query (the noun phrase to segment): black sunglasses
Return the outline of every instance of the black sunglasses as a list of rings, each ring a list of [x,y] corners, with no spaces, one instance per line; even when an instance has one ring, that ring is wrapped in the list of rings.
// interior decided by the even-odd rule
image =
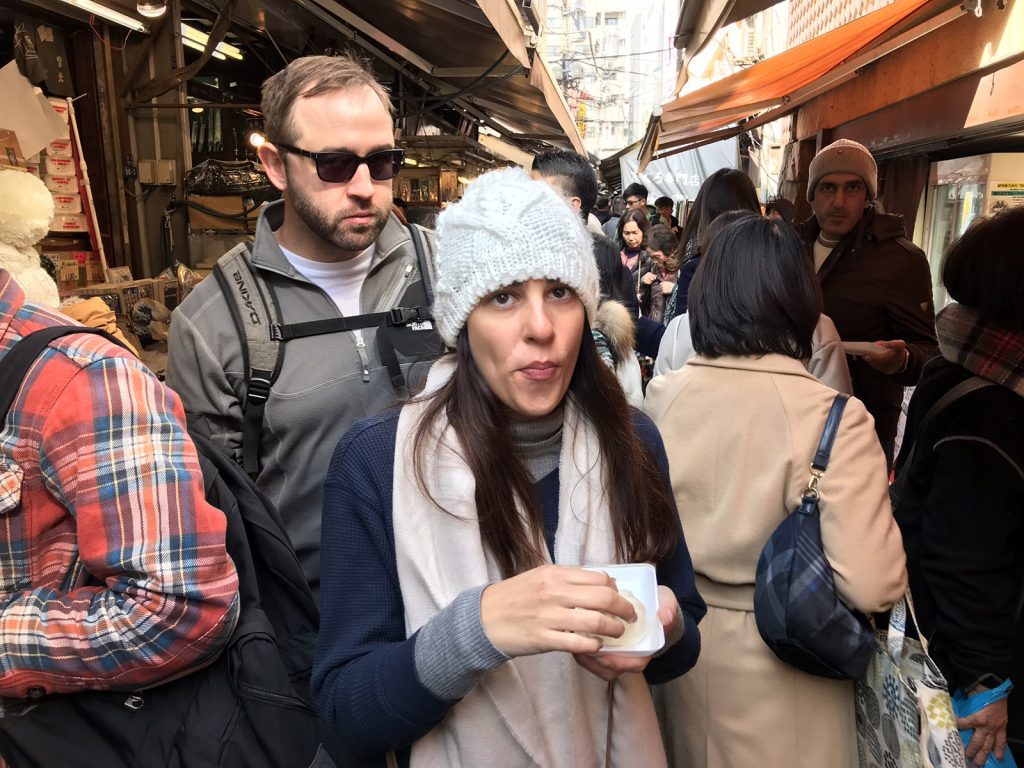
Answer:
[[[318,177],[323,181],[329,183],[346,183],[352,179],[360,165],[364,163],[367,165],[371,178],[378,181],[389,180],[395,177],[401,168],[406,150],[397,148],[374,151],[366,156],[362,156],[349,152],[312,152],[277,142],[271,142],[277,147],[304,157],[308,157],[314,160]]]

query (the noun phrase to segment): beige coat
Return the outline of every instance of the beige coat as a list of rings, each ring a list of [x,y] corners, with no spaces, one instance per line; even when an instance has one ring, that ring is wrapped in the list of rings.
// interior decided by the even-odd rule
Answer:
[[[829,317],[823,314],[819,318],[812,335],[812,356],[806,363],[807,370],[818,379],[836,391],[853,395],[853,388],[846,356],[837,330]],[[696,354],[691,338],[688,314],[684,313],[673,319],[668,325],[661,341],[654,369],[654,376],[659,376],[669,371],[682,368],[690,358]]]
[[[853,683],[810,676],[780,662],[760,640],[752,614],[757,557],[773,530],[798,503],[809,478],[809,466],[835,393],[812,376],[799,361],[779,355],[756,357],[693,358],[681,369],[658,377],[649,385],[645,407],[664,437],[672,484],[701,594],[708,603],[708,614],[701,624],[702,653],[693,671],[655,692],[672,765],[690,768],[821,768],[843,768],[857,765]],[[904,551],[889,505],[885,459],[866,409],[852,397],[843,414],[828,470],[820,481],[822,541],[841,597],[853,608],[868,612],[886,611],[903,593],[906,587]]]

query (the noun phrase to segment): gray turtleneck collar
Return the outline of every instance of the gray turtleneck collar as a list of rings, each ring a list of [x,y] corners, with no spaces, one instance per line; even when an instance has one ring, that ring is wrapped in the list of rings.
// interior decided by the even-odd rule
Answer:
[[[558,468],[560,454],[564,416],[564,407],[560,405],[551,413],[538,419],[527,421],[510,421],[511,435],[513,446],[535,483]]]

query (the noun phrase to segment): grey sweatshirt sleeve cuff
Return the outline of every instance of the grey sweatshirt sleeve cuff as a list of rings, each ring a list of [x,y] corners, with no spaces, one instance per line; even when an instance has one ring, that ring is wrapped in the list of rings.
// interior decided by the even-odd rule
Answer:
[[[448,701],[461,699],[470,691],[484,673],[498,667],[509,659],[491,643],[482,626],[480,606],[481,596],[487,584],[463,592],[450,604],[423,626],[417,634],[414,655],[416,672],[421,684],[435,696]]]

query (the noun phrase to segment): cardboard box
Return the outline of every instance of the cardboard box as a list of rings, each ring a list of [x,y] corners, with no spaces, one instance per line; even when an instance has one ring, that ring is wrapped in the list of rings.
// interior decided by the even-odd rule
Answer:
[[[66,124],[69,122],[69,108],[67,100],[63,98],[51,97],[47,100],[53,108]]]
[[[50,228],[50,232],[70,232],[75,233],[88,231],[88,221],[86,215],[80,213],[78,214],[56,214]]]
[[[45,254],[53,263],[56,269],[58,290],[63,294],[71,292],[75,289],[103,283],[104,279],[98,253],[91,251],[50,251]]]
[[[68,251],[88,251],[92,247],[89,238],[83,235],[53,236],[48,235],[38,242],[36,245],[39,250],[46,253]]]
[[[99,255],[96,251],[70,251],[70,257],[74,259],[78,267],[80,276],[79,283],[82,286],[105,282],[103,271]]]
[[[29,164],[17,166],[11,166],[0,163],[0,170],[9,170],[27,173],[36,177],[36,178],[40,178],[39,166],[34,164]]]
[[[195,195],[187,197],[188,201],[212,210],[229,218],[218,216],[192,207],[188,207],[189,226],[192,232],[208,231],[250,233],[254,233],[258,211],[253,211],[245,218],[230,218],[239,216],[245,210],[253,207],[253,201],[242,196],[206,196]]]
[[[156,278],[154,281],[154,299],[164,304],[168,309],[173,311],[178,305],[180,301],[180,288],[177,280],[173,278]]]
[[[83,210],[82,197],[78,194],[61,194],[53,193],[52,196],[54,204],[54,209],[56,214],[80,214]]]
[[[117,316],[127,318],[134,303],[143,298],[154,298],[155,281],[151,279],[146,279],[123,283],[103,283],[75,289],[72,294],[85,297],[99,296],[108,304]]]
[[[131,273],[131,268],[127,266],[119,266],[115,267],[109,267],[106,271],[106,282],[118,284],[132,282],[134,278]]]
[[[60,139],[50,143],[45,150],[46,157],[72,158],[73,154],[72,145],[70,139]]]
[[[41,178],[48,189],[52,192],[63,194],[78,194],[78,182],[76,177],[72,176],[54,176],[44,173]]]
[[[11,130],[4,129],[0,129],[0,166],[7,166],[23,168],[28,165],[35,164],[37,167],[40,161],[40,157],[39,153],[27,158],[23,155],[15,133]]]
[[[99,254],[94,252],[87,252],[87,259],[85,263],[85,284],[94,284],[104,282],[104,273],[100,259]]]
[[[43,160],[43,172],[50,175],[60,177],[73,177],[77,175],[77,170],[75,160],[70,157],[55,157],[47,155]]]
[[[82,286],[83,275],[79,267],[78,263],[74,258],[60,257],[50,257],[56,269],[56,281],[59,292],[63,293],[71,291]]]

